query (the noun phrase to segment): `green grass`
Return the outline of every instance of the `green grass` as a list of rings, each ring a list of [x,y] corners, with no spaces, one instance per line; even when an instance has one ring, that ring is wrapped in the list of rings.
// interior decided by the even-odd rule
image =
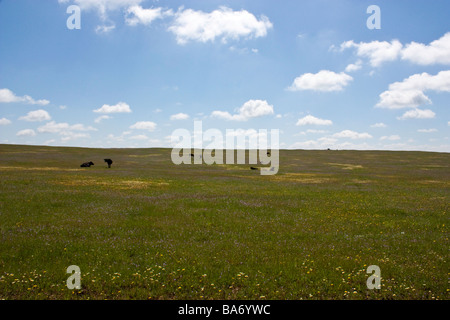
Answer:
[[[172,165],[169,149],[95,149],[0,145],[0,299],[448,299],[449,257],[449,217],[450,155],[446,153],[359,151],[280,151],[280,172],[274,176],[262,176],[247,165]],[[369,290],[366,286],[368,265],[378,265],[381,269],[381,290]],[[66,268],[71,265],[80,266],[82,290],[68,290]],[[80,163],[92,160],[96,165],[90,168],[79,168]],[[114,162],[111,169],[102,161],[111,157]]]

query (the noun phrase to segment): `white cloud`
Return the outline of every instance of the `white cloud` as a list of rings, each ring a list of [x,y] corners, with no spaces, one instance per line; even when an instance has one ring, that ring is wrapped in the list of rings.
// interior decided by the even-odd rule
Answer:
[[[93,110],[93,112],[98,113],[108,114],[117,113],[130,113],[132,112],[129,105],[128,104],[123,102],[120,102],[115,105],[111,106],[106,104],[104,105],[100,108],[99,109]]]
[[[400,117],[396,118],[400,120],[413,119],[431,119],[435,117],[435,113],[431,110],[428,109],[424,110],[418,109],[414,109],[406,112]]]
[[[322,70],[315,74],[307,73],[302,75],[296,78],[293,83],[288,89],[292,91],[308,90],[328,92],[333,91],[341,91],[346,86],[354,79],[345,73],[337,73],[330,71],[326,70]]]
[[[433,76],[425,72],[421,74],[415,74],[406,79],[401,82],[397,82],[390,85],[390,89],[395,90],[426,90],[441,91],[450,92],[450,70],[445,71],[441,71],[437,74]]]
[[[245,10],[235,11],[226,7],[222,7],[209,13],[201,11],[197,11],[190,9],[183,10],[182,7],[175,15],[175,20],[168,30],[176,35],[177,43],[183,45],[190,41],[206,42],[211,41],[215,41],[216,38],[220,38],[222,42],[226,43],[228,39],[236,40],[243,38],[253,38],[264,37],[273,26],[267,17],[263,15],[258,19],[252,14]]]
[[[380,101],[376,106],[378,107],[392,109],[398,109],[412,107],[417,107],[421,105],[430,104],[431,100],[420,90],[389,90],[380,94]]]
[[[71,125],[67,123],[56,123],[55,121],[51,121],[42,126],[38,127],[37,132],[42,133],[59,134],[61,137],[61,141],[65,142],[71,140],[83,138],[88,138],[91,136],[86,132],[91,131],[97,131],[97,129],[90,126],[86,126],[82,124],[77,124]]]
[[[417,130],[418,132],[423,133],[428,133],[437,132],[438,130],[434,128],[430,128],[432,129],[421,129]]]
[[[36,136],[36,134],[34,130],[30,129],[23,129],[25,130],[21,130],[15,135],[20,136]]]
[[[450,92],[450,70],[446,71],[442,71],[435,75],[434,76],[427,73],[415,74],[405,79],[401,82],[396,82],[389,85],[389,89],[381,94],[379,103],[375,106],[392,109],[406,108],[410,107],[415,108],[421,105],[430,104],[431,100],[425,95],[424,91]]]
[[[383,123],[376,123],[372,125],[369,127],[376,128],[381,128],[388,127]]]
[[[188,115],[184,113],[180,113],[172,115],[171,114],[170,120],[184,120],[189,118],[189,115]]]
[[[46,140],[44,143],[44,145],[49,145],[56,142],[56,140],[54,139],[48,139],[50,140]]]
[[[332,121],[330,120],[326,120],[318,118],[315,117],[311,115],[308,115],[303,118],[299,119],[296,124],[297,126],[312,125],[332,125]]]
[[[149,121],[141,121],[137,122],[131,126],[130,125],[130,129],[146,130],[150,131],[154,131],[156,128],[157,124],[153,122]]]
[[[167,10],[165,11],[161,8],[155,8],[145,9],[138,5],[135,5],[127,8],[125,20],[127,24],[131,26],[135,26],[138,24],[142,24],[147,25],[151,24],[155,20],[164,18],[164,17],[173,15],[172,10]]]
[[[340,50],[342,51],[349,48],[356,48],[356,56],[368,58],[370,63],[374,67],[378,67],[385,62],[394,61],[400,58],[403,60],[409,61],[416,64],[423,65],[443,64],[448,66],[450,63],[450,32],[448,32],[439,39],[433,41],[428,45],[420,43],[414,42],[404,45],[397,40],[392,40],[391,42],[383,41],[362,42],[356,43],[352,40],[344,42],[340,45]]]
[[[40,109],[38,110],[28,112],[26,116],[23,116],[19,118],[19,120],[23,120],[31,122],[36,122],[47,121],[51,119],[51,117],[47,111]]]
[[[370,63],[373,67],[378,67],[383,63],[387,61],[392,61],[396,60],[400,56],[402,45],[398,40],[392,40],[391,42],[383,41],[374,41],[367,43],[362,42],[356,43],[352,40],[344,42],[340,47],[342,51],[343,50],[349,48],[357,48],[357,55],[361,57],[365,57],[369,59]]]
[[[383,136],[379,139],[382,141],[385,140],[394,141],[399,140],[402,138],[398,135],[392,135],[390,136]]]
[[[39,133],[58,133],[64,130],[69,130],[67,129],[71,126],[67,123],[56,123],[55,121],[51,121],[51,122],[45,124],[37,129]]]
[[[220,111],[213,111],[211,116],[227,120],[238,121],[246,121],[252,118],[254,118],[272,114],[274,113],[273,106],[268,104],[266,100],[250,100],[245,103],[237,110],[239,113],[232,115],[228,112]]]
[[[73,124],[75,125],[70,125],[69,128],[72,131],[97,131],[97,129],[91,126],[86,127],[82,124]]]
[[[82,124],[78,124],[70,125],[67,123],[56,123],[55,121],[51,121],[42,126],[41,126],[36,130],[40,133],[57,133],[63,135],[67,135],[71,132],[76,131],[96,131],[97,129],[90,126],[86,127]]]
[[[61,139],[62,141],[66,141],[73,140],[83,138],[89,138],[90,136],[89,134],[85,133],[77,133],[69,131],[60,132],[62,137]]]
[[[370,134],[366,133],[360,133],[350,130],[344,130],[340,132],[333,134],[333,136],[331,137],[337,138],[341,138],[360,139],[368,139],[373,137]]]
[[[213,117],[219,118],[227,120],[229,120],[244,121],[237,115],[232,115],[228,112],[224,111],[213,111],[211,115]]]
[[[38,105],[46,105],[50,103],[50,101],[44,99],[40,100],[35,100],[29,96],[27,95],[21,97],[16,95],[10,90],[6,88],[2,89],[0,89],[0,103],[6,103],[21,102],[29,104]]]
[[[11,121],[9,119],[5,118],[0,118],[0,125],[7,125],[11,124]]]
[[[357,62],[353,64],[349,64],[345,69],[345,72],[353,72],[358,70],[362,68],[362,60],[358,60]]]
[[[100,25],[96,27],[95,31],[97,34],[101,34],[108,33],[116,28],[114,24],[109,24],[111,25]]]
[[[420,43],[412,42],[404,47],[406,48],[402,52],[401,58],[412,62],[421,65],[443,64],[450,65],[450,31],[437,40],[433,41],[428,45]]]
[[[108,115],[103,115],[98,117],[94,120],[95,123],[99,123],[103,121],[104,120],[110,119],[112,117]]]
[[[305,131],[307,132],[305,133],[321,134],[327,133],[329,131],[323,130],[317,130],[313,129],[309,129]]]

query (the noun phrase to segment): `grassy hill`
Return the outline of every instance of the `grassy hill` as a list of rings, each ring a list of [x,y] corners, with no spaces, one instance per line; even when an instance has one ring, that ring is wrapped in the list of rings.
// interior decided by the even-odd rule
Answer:
[[[247,165],[173,165],[169,149],[99,149],[6,145],[0,145],[0,299],[448,299],[450,154],[445,153],[369,151],[280,151],[280,170],[276,176],[262,176]],[[378,265],[381,270],[381,290],[369,290],[366,285],[368,265]],[[66,267],[77,264],[81,270],[81,290],[68,290]],[[93,160],[95,166],[80,169],[80,163]],[[111,169],[102,161],[110,157],[114,162]]]

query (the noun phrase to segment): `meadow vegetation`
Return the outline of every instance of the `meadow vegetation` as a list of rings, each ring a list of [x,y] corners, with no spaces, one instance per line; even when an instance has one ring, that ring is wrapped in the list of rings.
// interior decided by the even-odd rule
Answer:
[[[262,176],[247,165],[175,165],[171,163],[170,149],[99,149],[6,145],[0,145],[0,299],[449,299],[449,219],[450,155],[446,153],[372,151],[326,151],[280,150],[280,172],[273,176]],[[369,290],[366,285],[368,265],[378,265],[381,270],[381,290]],[[66,267],[77,264],[81,270],[81,290],[68,290]],[[95,166],[80,169],[80,164],[92,160]],[[103,158],[110,158],[115,162],[109,170]]]

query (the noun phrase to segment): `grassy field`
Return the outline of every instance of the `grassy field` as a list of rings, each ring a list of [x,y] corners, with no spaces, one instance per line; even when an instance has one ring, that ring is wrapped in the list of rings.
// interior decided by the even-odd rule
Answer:
[[[449,299],[449,221],[450,153],[360,151],[280,151],[280,172],[273,176],[262,176],[247,165],[173,165],[170,159],[170,149],[95,149],[0,145],[0,299]],[[366,285],[368,265],[378,265],[381,270],[381,290],[369,290]],[[77,264],[81,270],[81,290],[68,290],[66,267]],[[92,168],[79,168],[84,161],[94,161]],[[111,169],[102,161],[110,157],[114,162]]]

